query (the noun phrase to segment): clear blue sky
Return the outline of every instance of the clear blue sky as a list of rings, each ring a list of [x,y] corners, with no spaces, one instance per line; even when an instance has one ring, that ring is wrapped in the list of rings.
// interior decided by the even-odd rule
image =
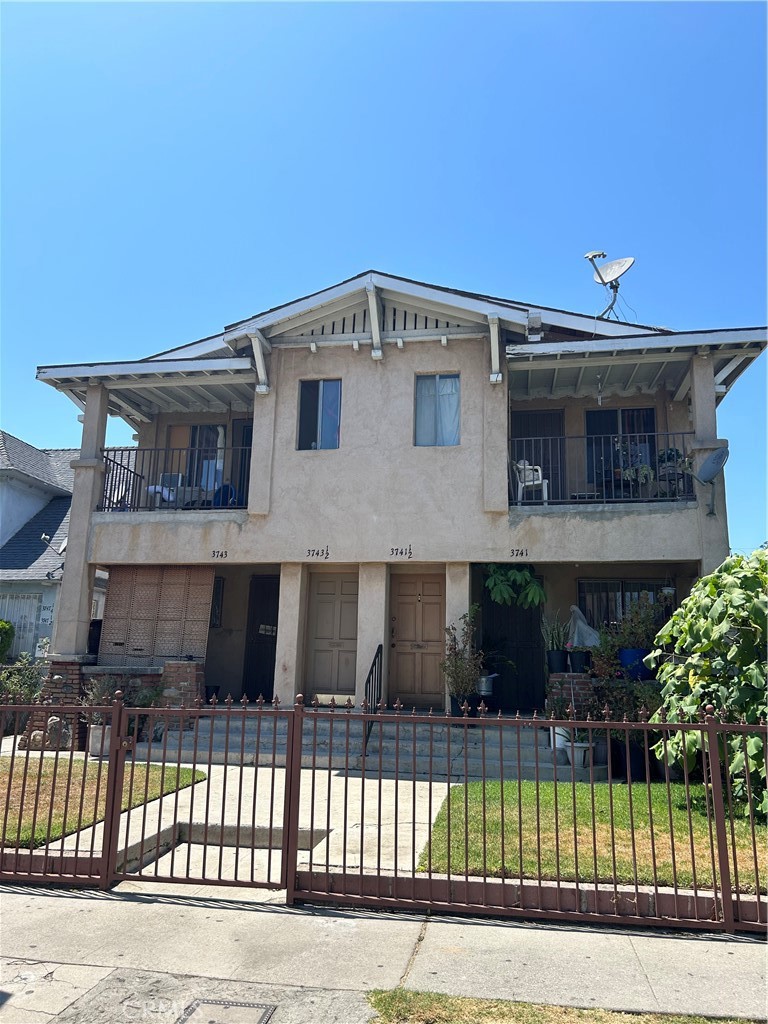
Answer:
[[[218,331],[225,324],[372,267],[414,278],[587,312],[598,312],[603,300],[582,255],[593,248],[637,258],[621,289],[640,321],[682,329],[766,324],[766,7],[760,3],[300,4],[4,4],[2,44],[2,427],[41,447],[78,445],[77,408],[34,379],[35,365],[138,357]],[[732,442],[727,477],[732,547],[748,550],[765,539],[766,356],[762,356],[720,407],[720,434]],[[119,421],[110,428],[110,443],[125,443],[130,433]]]

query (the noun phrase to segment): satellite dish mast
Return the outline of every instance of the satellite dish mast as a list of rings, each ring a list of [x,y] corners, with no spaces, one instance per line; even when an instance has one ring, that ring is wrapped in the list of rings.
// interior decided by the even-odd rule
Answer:
[[[605,287],[610,289],[613,294],[610,303],[602,312],[598,314],[598,318],[608,318],[617,300],[619,287],[619,279],[634,263],[634,257],[621,258],[604,264],[598,267],[595,260],[599,258],[606,258],[606,253],[599,251],[593,251],[586,254],[584,258],[590,261],[594,269],[594,280]]]
[[[711,488],[711,497],[707,515],[715,516],[715,480],[723,470],[729,456],[729,450],[727,446],[723,446],[710,453],[701,465],[698,474],[691,469],[685,471],[703,485],[709,484]]]

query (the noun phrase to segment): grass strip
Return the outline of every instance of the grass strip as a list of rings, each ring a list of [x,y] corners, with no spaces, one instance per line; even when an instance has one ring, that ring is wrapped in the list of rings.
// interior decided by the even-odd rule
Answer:
[[[372,1007],[379,1015],[373,1024],[588,1024],[687,1024],[706,1024],[715,1018],[648,1013],[632,1014],[596,1009],[584,1009],[507,1001],[465,998],[427,992],[396,990],[374,990],[368,993],[368,999]],[[751,1024],[743,1020],[717,1018],[720,1024]]]
[[[558,783],[557,817],[555,813],[555,782],[539,783],[540,832],[537,832],[536,783],[524,780],[518,804],[518,781],[504,782],[504,863],[501,856],[501,782],[491,781],[485,783],[485,825],[483,829],[483,786],[479,781],[453,787],[437,815],[428,844],[420,857],[418,871],[427,871],[430,854],[433,873],[447,873],[449,849],[451,874],[483,875],[484,862],[489,877],[520,877],[536,877],[540,850],[543,879],[557,879],[556,831],[559,839],[559,875],[562,880],[575,880],[574,832],[576,836],[580,881],[594,882],[592,798],[589,783],[576,783],[576,826],[569,783]],[[672,840],[674,844],[677,884],[686,887],[692,884],[694,863],[698,886],[712,886],[712,861],[703,785],[691,786],[690,827],[684,784],[671,784],[671,829],[666,785],[637,783],[632,786],[614,785],[612,791],[617,882],[633,883],[633,836],[639,884],[653,884],[652,833],[654,842],[657,879],[660,885],[673,885]],[[608,783],[595,784],[595,844],[597,851],[597,881],[613,881],[612,833]],[[732,822],[739,873],[739,891],[755,892],[752,842],[749,819],[737,818]],[[768,872],[768,828],[757,824],[757,848],[762,892]],[[653,829],[648,809],[648,788],[650,788]],[[447,799],[450,799],[450,836],[448,832]],[[522,850],[517,830],[522,819]],[[630,818],[630,787],[632,791],[632,813]],[[465,824],[465,788],[467,811]]]
[[[92,760],[78,759],[72,761],[70,778],[69,755],[59,757],[57,767],[54,757],[37,755],[30,757],[24,785],[24,761],[18,758],[13,771],[10,795],[8,789],[11,758],[0,758],[0,790],[9,800],[8,820],[2,840],[5,847],[34,850],[46,844],[51,819],[49,841],[53,841],[104,820],[108,777],[108,766]],[[144,804],[145,784],[148,774],[147,803],[161,796],[162,765],[135,764],[133,771],[133,790],[130,794],[130,772],[125,773],[121,806],[122,811]],[[204,772],[166,764],[162,785],[162,795],[186,788],[207,778]],[[83,810],[82,820],[78,821],[81,799]],[[0,820],[4,819],[4,807]]]

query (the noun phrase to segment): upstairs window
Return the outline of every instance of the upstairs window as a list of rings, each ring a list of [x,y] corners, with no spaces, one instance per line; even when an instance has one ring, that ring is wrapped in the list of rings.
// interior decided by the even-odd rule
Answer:
[[[300,381],[298,441],[297,450],[337,449],[339,445],[341,394],[341,379]]]
[[[460,442],[460,382],[458,374],[416,376],[415,411],[415,438],[414,442],[416,446],[457,446]]]

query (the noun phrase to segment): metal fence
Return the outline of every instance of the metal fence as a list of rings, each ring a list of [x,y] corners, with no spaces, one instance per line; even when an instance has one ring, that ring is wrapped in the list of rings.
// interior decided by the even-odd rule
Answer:
[[[693,723],[555,720],[405,713],[403,708],[304,707],[300,697],[292,709],[246,701],[182,709],[86,708],[3,707],[7,735],[0,750],[0,779],[5,790],[1,879],[107,885],[126,878],[285,889],[287,902],[305,901],[508,916],[725,930],[764,930],[768,922],[766,826],[758,817],[756,757],[767,741],[765,725],[720,722],[712,713]],[[33,749],[67,722],[84,749]],[[19,741],[21,714],[33,713],[26,750]],[[671,751],[684,740],[691,756],[678,768]]]

